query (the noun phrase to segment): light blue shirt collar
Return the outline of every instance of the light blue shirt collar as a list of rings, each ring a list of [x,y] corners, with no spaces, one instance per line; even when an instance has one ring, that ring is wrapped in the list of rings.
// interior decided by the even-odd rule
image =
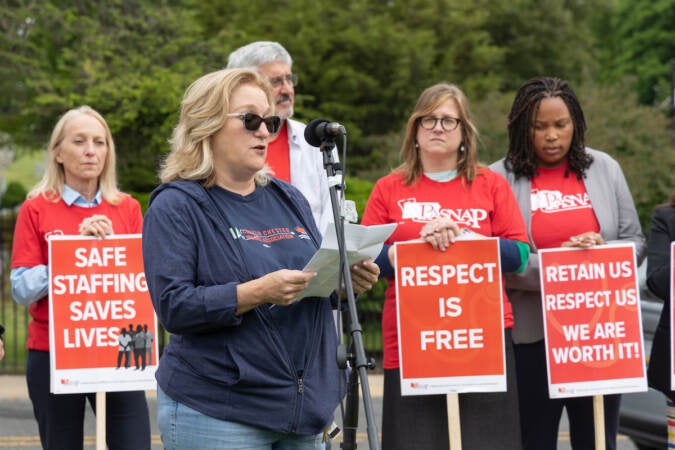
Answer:
[[[69,206],[75,205],[81,207],[89,208],[98,206],[102,201],[102,194],[100,188],[98,189],[96,194],[91,202],[87,201],[85,197],[75,190],[67,185],[64,185],[63,191],[61,196],[64,202]]]
[[[457,169],[452,169],[450,170],[441,172],[429,173],[425,172],[426,176],[431,179],[438,182],[445,182],[450,181],[457,177]]]

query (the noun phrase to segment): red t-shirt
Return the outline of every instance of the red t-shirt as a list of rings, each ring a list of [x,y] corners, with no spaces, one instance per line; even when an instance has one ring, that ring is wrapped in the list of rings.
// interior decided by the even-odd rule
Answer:
[[[555,168],[539,168],[539,174],[532,179],[531,186],[531,230],[533,241],[536,247],[541,249],[558,247],[572,236],[589,231],[599,232],[600,227],[590,202],[583,180],[579,180],[572,172],[565,178],[566,164]]]
[[[391,237],[387,240],[387,244],[419,238],[419,233],[424,224],[439,217],[449,217],[460,226],[487,236],[493,236],[528,242],[526,227],[513,192],[504,178],[500,175],[487,169],[479,169],[478,174],[469,186],[461,177],[447,182],[437,182],[423,175],[415,185],[403,185],[404,177],[400,174],[394,173],[381,178],[374,187],[366,206],[362,220],[363,225],[399,223]],[[382,322],[384,353],[383,367],[388,369],[399,368],[395,286],[394,280],[388,280],[388,285],[385,295]],[[511,307],[504,290],[504,328],[513,328],[513,316]]]
[[[131,234],[140,233],[142,229],[142,217],[140,204],[133,198],[123,193],[123,200],[117,205],[112,205],[104,200],[100,205],[90,208],[68,206],[62,199],[55,203],[49,201],[41,195],[27,200],[21,206],[16,221],[13,242],[11,268],[32,267],[39,265],[48,265],[48,237],[52,235],[79,235],[78,227],[82,220],[96,214],[103,214],[112,220],[114,234]],[[45,297],[29,305],[29,311],[33,319],[28,326],[27,349],[49,351],[49,331],[48,327],[49,309],[48,299]]]
[[[290,173],[290,151],[288,141],[288,128],[285,120],[275,140],[270,142],[268,145],[267,157],[266,161],[272,170],[275,177],[290,183],[291,174]]]

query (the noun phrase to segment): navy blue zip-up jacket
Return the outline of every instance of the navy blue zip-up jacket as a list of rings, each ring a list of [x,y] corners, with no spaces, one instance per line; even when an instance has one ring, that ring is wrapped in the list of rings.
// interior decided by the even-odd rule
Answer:
[[[329,299],[324,298],[306,299],[297,303],[297,323],[308,323],[312,331],[309,336],[298,336],[295,343],[283,342],[277,325],[273,320],[267,305],[262,305],[242,315],[236,315],[236,285],[250,279],[241,249],[229,232],[221,212],[199,182],[177,181],[160,185],[151,195],[143,226],[143,256],[149,291],[160,322],[171,335],[169,344],[165,347],[156,375],[158,384],[171,398],[209,416],[286,433],[290,432],[307,435],[319,433],[331,422],[345,384],[339,380],[346,375],[336,365],[337,337]],[[282,181],[272,179],[263,189],[276,189],[297,214],[318,247],[321,239],[307,201],[297,189]],[[302,345],[312,342],[301,376],[295,369],[287,351],[288,345]]]

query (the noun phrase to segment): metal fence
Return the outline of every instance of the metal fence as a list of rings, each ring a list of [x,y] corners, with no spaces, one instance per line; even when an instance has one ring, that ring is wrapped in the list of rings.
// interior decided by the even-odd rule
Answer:
[[[25,374],[26,360],[26,352],[25,348],[27,325],[30,319],[28,308],[18,304],[12,299],[9,279],[11,252],[14,228],[18,209],[0,209],[0,266],[2,285],[0,292],[0,322],[6,329],[4,339],[5,357],[0,363],[0,374]],[[364,345],[367,355],[377,361],[381,360],[382,350],[380,323],[384,285],[381,281],[372,291],[362,295],[358,302],[359,319],[361,323]],[[170,336],[160,327],[158,338],[159,352],[160,356]]]
[[[0,209],[0,265],[2,288],[0,292],[0,322],[5,328],[4,342],[5,352],[5,357],[0,363],[0,373],[7,374],[21,373],[25,372],[25,332],[29,317],[27,308],[17,304],[12,300],[9,281],[9,272],[13,232],[18,209]]]

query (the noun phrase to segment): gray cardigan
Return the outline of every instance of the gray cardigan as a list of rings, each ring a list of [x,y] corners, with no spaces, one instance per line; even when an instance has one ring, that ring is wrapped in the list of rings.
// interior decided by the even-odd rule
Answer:
[[[587,148],[587,152],[593,157],[593,162],[587,171],[583,181],[592,206],[600,226],[600,233],[607,243],[631,242],[635,244],[638,265],[644,260],[646,250],[645,239],[628,185],[618,162],[606,153]],[[516,180],[514,173],[505,169],[504,158],[490,165],[491,169],[503,175],[512,187],[518,202],[527,227],[532,252],[530,254],[527,268],[520,274],[506,274],[506,286],[509,299],[512,303],[515,323],[512,336],[515,343],[532,343],[544,338],[543,319],[540,292],[539,262],[536,248],[532,242],[531,227],[531,183],[527,178],[521,177]]]

